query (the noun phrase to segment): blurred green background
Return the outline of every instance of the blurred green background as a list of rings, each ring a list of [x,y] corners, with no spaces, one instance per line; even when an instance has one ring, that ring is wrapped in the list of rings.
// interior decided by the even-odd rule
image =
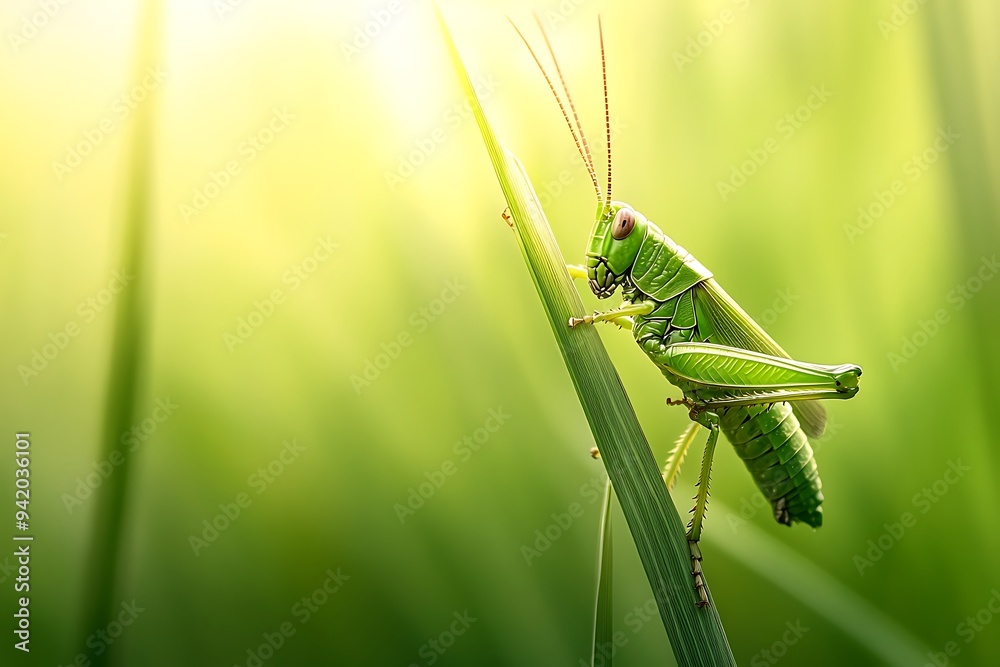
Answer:
[[[112,598],[144,610],[109,646],[121,665],[572,665],[589,664],[602,467],[588,456],[592,438],[511,233],[499,216],[504,204],[477,131],[465,109],[429,3],[406,0],[368,2],[181,0],[165,3],[151,76],[136,78],[141,2],[10,0],[2,10],[0,237],[3,460],[0,487],[12,497],[14,432],[30,430],[33,450],[32,653],[3,646],[4,664],[84,664],[109,645],[85,626],[87,556],[110,445],[130,462],[121,559]],[[600,147],[602,105],[596,15],[603,17],[615,138],[615,196],[637,207],[714,271],[718,280],[794,357],[819,363],[861,363],[866,375],[857,400],[828,405],[832,426],[817,453],[827,500],[822,530],[775,525],[736,455],[720,447],[704,546],[706,573],[739,664],[994,664],[1000,651],[1000,569],[994,481],[1000,460],[990,423],[998,405],[1000,283],[996,278],[1000,12],[994,3],[851,2],[795,5],[762,0],[667,4],[556,1],[441,3],[500,137],[525,163],[569,261],[580,261],[593,215],[592,191],[544,82],[504,16],[511,15],[539,45],[532,9],[547,23],[592,143]],[[131,436],[108,444],[101,435],[123,240],[135,118],[151,118],[148,281],[141,298],[147,335]],[[625,641],[614,657],[619,665],[673,664],[625,523],[617,515],[615,619]],[[673,391],[624,333],[601,331],[655,451],[661,461],[687,418],[662,404]],[[14,611],[12,548],[0,555],[4,616]],[[696,472],[689,462],[673,498],[686,512]],[[584,508],[570,526],[551,528],[573,502]]]

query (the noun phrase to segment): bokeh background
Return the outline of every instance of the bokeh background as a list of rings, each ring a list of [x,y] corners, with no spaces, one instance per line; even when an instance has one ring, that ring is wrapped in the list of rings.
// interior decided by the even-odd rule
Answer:
[[[577,665],[589,662],[602,468],[586,454],[593,442],[512,235],[500,217],[503,199],[448,62],[430,4],[421,0],[354,2],[222,0],[52,2],[10,0],[2,5],[0,212],[2,495],[12,497],[14,432],[29,429],[33,445],[32,654],[3,646],[4,664],[179,665]],[[735,455],[718,450],[704,552],[710,585],[739,664],[993,665],[1000,650],[997,502],[998,308],[998,8],[990,1],[782,3],[767,0],[651,3],[555,1],[440,3],[499,134],[526,165],[568,259],[580,260],[594,211],[593,193],[544,82],[504,16],[511,15],[540,46],[531,10],[548,26],[592,144],[602,147],[598,13],[604,20],[615,149],[615,191],[693,252],[786,349],[803,360],[864,366],[863,390],[854,401],[828,405],[832,425],[817,454],[827,499],[822,530],[775,525]],[[616,515],[615,621],[625,640],[614,656],[620,665],[673,664],[625,523]],[[672,390],[624,333],[601,331],[658,458],[663,459],[686,420],[662,404]],[[114,620],[95,606],[89,552],[110,489],[123,489],[120,559],[105,596],[143,609],[111,643],[89,638]],[[116,313],[128,302],[139,352],[126,439],[105,436],[112,357],[126,342],[115,334]],[[131,227],[148,233],[137,280],[117,289]],[[14,609],[12,546],[1,555],[5,628]],[[686,512],[696,472],[690,463],[673,498]],[[564,528],[550,527],[575,502],[583,512]],[[107,472],[112,449],[125,463]]]

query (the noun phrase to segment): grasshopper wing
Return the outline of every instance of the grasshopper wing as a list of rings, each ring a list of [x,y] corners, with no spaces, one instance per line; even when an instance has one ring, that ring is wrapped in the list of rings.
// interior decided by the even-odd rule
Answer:
[[[710,337],[711,342],[763,353],[778,357],[791,358],[722,288],[714,279],[710,278],[692,287],[699,330],[704,337]],[[818,401],[794,401],[791,406],[806,434],[811,437],[821,437],[826,425],[826,411]]]

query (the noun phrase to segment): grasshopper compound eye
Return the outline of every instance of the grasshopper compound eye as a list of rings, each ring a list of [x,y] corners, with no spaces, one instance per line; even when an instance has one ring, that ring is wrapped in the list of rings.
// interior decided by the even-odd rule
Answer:
[[[635,212],[631,209],[627,208],[621,208],[617,213],[612,224],[612,237],[616,240],[621,240],[627,237],[631,233],[634,228],[636,220]]]

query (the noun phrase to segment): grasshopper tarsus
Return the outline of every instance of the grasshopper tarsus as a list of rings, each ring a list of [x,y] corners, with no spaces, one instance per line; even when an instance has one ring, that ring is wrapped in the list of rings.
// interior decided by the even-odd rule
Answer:
[[[505,207],[501,214],[502,218],[510,228],[514,232],[514,225],[510,211],[510,207]]]
[[[666,400],[666,406],[684,406],[693,409],[695,404],[689,399],[685,398],[679,399],[675,399],[668,397]]]
[[[691,573],[694,579],[694,587],[699,599],[696,603],[696,607],[703,608],[708,607],[710,603],[707,592],[707,585],[705,581],[701,563],[702,557],[697,540],[689,540],[689,548],[691,553],[692,565],[692,569]]]

